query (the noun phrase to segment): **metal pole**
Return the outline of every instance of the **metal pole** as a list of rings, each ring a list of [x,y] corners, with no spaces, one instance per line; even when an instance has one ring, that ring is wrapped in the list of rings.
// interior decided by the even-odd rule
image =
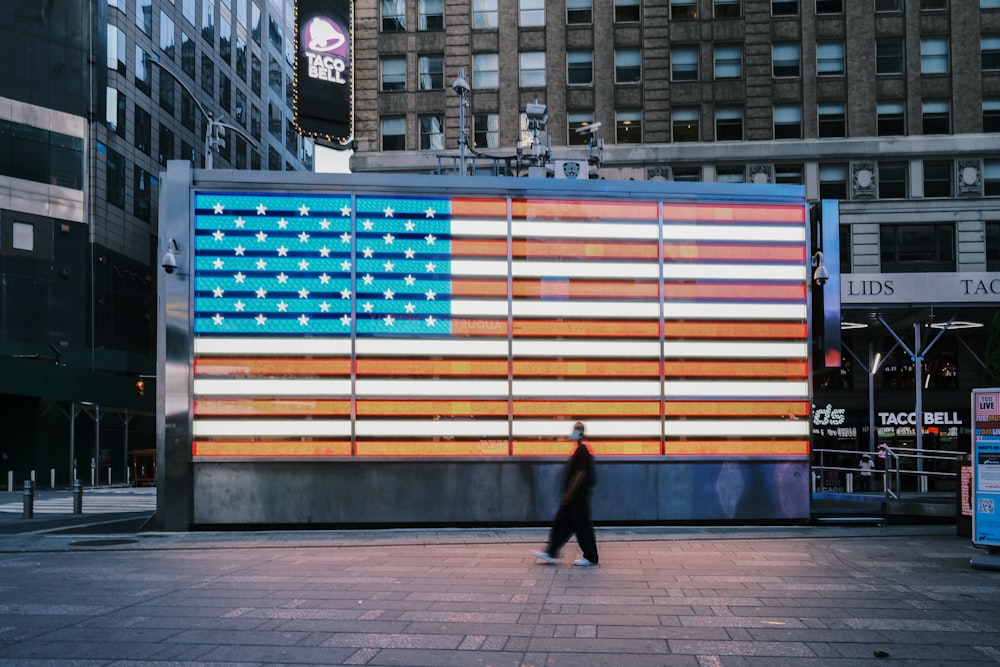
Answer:
[[[213,160],[212,145],[212,134],[214,123],[211,113],[207,112],[205,113],[206,121],[205,144],[205,169],[212,169],[214,164]]]
[[[69,421],[70,419],[69,458],[69,464],[70,468],[69,475],[69,479],[71,483],[77,479],[75,443],[75,428],[76,406],[75,402],[71,402]]]
[[[467,141],[466,116],[466,109],[468,92],[464,89],[460,93],[460,158],[461,172],[462,176],[467,176],[466,148]],[[465,68],[459,69],[459,79],[465,82]]]
[[[32,480],[25,480],[23,494],[23,519],[33,519],[33,513],[34,487]]]
[[[94,455],[92,469],[92,486],[99,486],[99,478],[97,474],[97,470],[99,466],[100,456],[100,446],[99,442],[100,426],[100,409],[99,405],[95,405],[95,410],[94,421],[95,425],[94,440]]]
[[[876,432],[875,417],[874,394],[874,375],[877,370],[874,365],[874,341],[869,341],[869,366],[868,379],[869,411],[869,452],[874,453],[876,445]]]
[[[915,446],[918,451],[917,456],[918,488],[920,492],[927,492],[927,478],[922,474],[924,470],[923,450],[923,410],[922,403],[923,385],[921,329],[921,322],[914,322],[914,370],[916,387],[915,412],[916,429]]]
[[[73,514],[82,514],[82,483],[78,480],[74,480],[72,493],[73,497]]]

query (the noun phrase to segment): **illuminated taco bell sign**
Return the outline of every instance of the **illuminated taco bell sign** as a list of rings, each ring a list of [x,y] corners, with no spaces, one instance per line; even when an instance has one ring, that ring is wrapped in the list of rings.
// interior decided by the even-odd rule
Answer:
[[[332,143],[346,142],[353,133],[352,41],[352,19],[353,3],[349,0],[296,0],[296,15],[295,118],[297,127],[302,134],[328,140]]]

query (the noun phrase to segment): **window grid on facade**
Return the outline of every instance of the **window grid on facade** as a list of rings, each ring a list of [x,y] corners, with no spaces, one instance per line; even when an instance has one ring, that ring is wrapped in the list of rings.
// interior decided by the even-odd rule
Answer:
[[[443,150],[444,146],[443,117],[439,115],[421,115],[419,118],[419,133],[420,131],[419,144],[420,150]]]
[[[743,109],[739,107],[718,107],[715,112],[715,119],[716,141],[739,141],[743,140]]]
[[[799,0],[772,0],[771,5],[771,12],[772,16],[797,16],[799,12]]]
[[[406,124],[405,118],[401,117],[381,118],[381,133],[382,150],[387,151],[406,150],[405,136]]]
[[[519,0],[519,27],[544,27],[545,23],[545,0]]]
[[[385,32],[397,32],[406,30],[406,0],[382,0],[381,5],[381,29]]]
[[[905,108],[903,102],[879,102],[877,105],[877,135],[882,136],[905,135]]]
[[[1000,98],[987,98],[982,101],[983,132],[993,133],[1000,132]]]
[[[878,166],[878,198],[883,199],[904,199],[907,195],[907,182],[908,164],[903,161],[879,161]]]
[[[698,18],[697,0],[670,0],[670,19],[675,21],[680,20],[693,20]]]
[[[519,83],[521,87],[545,87],[545,52],[523,52],[519,54]]]
[[[893,37],[891,38],[880,38],[876,40],[876,74],[887,75],[902,74],[904,65],[903,50],[903,39]]]
[[[847,166],[842,164],[821,164],[819,167],[819,193],[821,198],[826,199],[847,199]]]
[[[842,103],[820,103],[817,108],[818,116],[818,136],[822,138],[846,137],[846,106]]]
[[[742,77],[742,49],[739,45],[731,44],[721,44],[715,46],[714,55],[714,75],[716,79],[732,79]]]
[[[924,74],[943,74],[949,72],[948,57],[948,39],[943,37],[934,37],[932,38],[922,38],[920,43],[921,65],[921,72]]]
[[[569,51],[567,54],[567,83],[570,85],[593,85],[593,51]]]
[[[383,92],[406,91],[406,60],[405,56],[387,56],[382,59],[382,83],[381,88]]]
[[[418,57],[419,90],[439,90],[444,88],[443,56],[437,55],[428,55]]]
[[[955,272],[955,225],[951,223],[925,224],[887,224],[879,226],[879,243],[881,270],[885,273]]]
[[[593,16],[592,0],[567,0],[567,24],[592,24]]]
[[[772,73],[775,78],[796,77],[800,77],[800,45],[797,43],[779,43],[772,46]]]
[[[673,142],[696,142],[700,140],[699,119],[699,114],[697,109],[691,108],[674,108],[671,113],[671,138]]]
[[[474,145],[479,148],[498,148],[500,144],[499,139],[499,115],[495,113],[479,113],[474,115],[473,120],[473,137]]]
[[[473,0],[473,29],[496,29],[498,26],[498,0]]]
[[[741,16],[742,12],[741,4],[743,0],[713,0],[715,18],[737,18]]]
[[[923,134],[950,134],[950,104],[948,100],[927,100],[922,103],[922,130]]]
[[[837,13],[843,13],[843,0],[816,0],[816,14]]]
[[[642,143],[642,116],[641,111],[635,110],[623,111],[616,111],[616,122],[615,135],[617,144]]]
[[[636,49],[616,49],[614,53],[615,65],[615,82],[620,84],[623,83],[637,83],[641,81],[641,52]]]
[[[589,112],[570,112],[567,114],[568,136],[568,145],[588,145],[590,140],[590,134],[587,132],[580,132],[585,128],[593,124],[593,113]]]
[[[673,81],[697,81],[699,77],[699,71],[698,62],[699,54],[697,45],[689,46],[678,46],[673,48],[670,55],[671,77]]]
[[[640,19],[640,0],[615,0],[614,5],[614,18],[615,22],[638,22]]]
[[[802,139],[802,114],[801,107],[797,105],[775,105],[773,112],[773,125],[774,139]]]
[[[444,30],[443,4],[444,0],[419,0],[418,5],[418,30],[423,31]]]
[[[991,71],[1000,70],[1000,35],[983,35],[981,38],[981,66],[984,71]]]
[[[875,4],[875,11],[880,13],[899,12],[902,10],[902,0],[874,0]]]
[[[1000,271],[1000,221],[989,221],[985,223],[985,231],[987,263],[986,267],[987,271],[992,272]],[[1000,189],[1000,174],[995,171],[993,175],[994,187]],[[989,194],[995,195],[999,192],[995,191]],[[995,164],[996,167],[1000,167],[1000,164]]]
[[[484,53],[473,55],[473,88],[478,90],[481,89],[494,89],[499,87],[499,61],[498,54],[494,53]]]
[[[923,160],[924,175],[923,180],[925,198],[946,198],[952,196],[952,177],[953,163],[949,160]]]
[[[817,43],[816,51],[817,53],[817,76],[839,76],[844,74],[844,46],[843,42],[837,41],[822,41]]]

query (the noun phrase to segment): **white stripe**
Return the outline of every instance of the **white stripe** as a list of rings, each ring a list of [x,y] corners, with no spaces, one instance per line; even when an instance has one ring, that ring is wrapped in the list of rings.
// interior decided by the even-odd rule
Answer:
[[[688,319],[737,319],[806,321],[807,316],[807,309],[805,304],[736,304],[732,303],[720,304],[704,303],[700,304],[682,302],[678,303],[666,303],[665,308],[665,315],[668,320]]]
[[[736,359],[749,358],[806,359],[808,348],[807,343],[792,342],[744,341],[722,342],[714,341],[674,342],[666,341],[664,345],[664,354],[667,359],[678,358],[731,358]]]
[[[436,420],[379,420],[359,418],[356,425],[356,434],[360,437],[375,437],[396,436],[413,437],[438,436],[507,438],[509,433],[507,420],[463,419],[459,417]]]
[[[703,263],[699,264],[683,263],[675,263],[668,260],[664,264],[664,278],[668,280],[674,279],[745,280],[763,281],[765,280],[803,282],[807,279],[805,265],[758,264],[723,264]],[[760,294],[760,298],[766,298],[766,291],[762,290]]]
[[[659,303],[628,301],[514,301],[512,305],[514,317],[561,317],[612,318],[657,319],[659,315]],[[507,303],[499,301],[454,300],[452,304],[452,316],[457,317],[470,317],[475,316],[507,318]],[[566,326],[576,326],[571,321]]]
[[[192,433],[194,437],[256,436],[267,437],[338,437],[351,435],[351,426],[350,419],[339,420],[260,420],[256,419],[232,420],[194,420]]]
[[[311,397],[350,396],[351,384],[349,380],[281,379],[195,379],[193,385],[194,396],[272,396],[276,397],[299,396]]]
[[[469,396],[482,397],[496,397],[505,398],[508,394],[508,380],[458,380],[444,379],[422,380],[394,379],[357,379],[356,384],[356,396],[361,397],[419,397],[432,396],[465,397]]]
[[[646,239],[657,240],[659,236],[657,220],[646,224],[636,223],[626,223],[616,224],[589,222],[579,220],[552,222],[535,222],[514,220],[512,224],[512,237],[517,238],[554,238],[616,240],[631,239]]]
[[[518,398],[529,397],[533,398],[538,397],[639,398],[656,398],[660,396],[660,384],[658,380],[621,381],[607,380],[519,380],[515,379],[512,384],[512,394]]]
[[[790,436],[808,437],[809,433],[809,425],[808,420],[718,420],[667,420],[664,425],[666,437],[682,437],[695,436],[722,437],[735,435],[760,437],[765,436],[785,437]]]
[[[513,354],[514,358],[533,357],[547,357],[580,358],[586,357],[613,358],[659,359],[660,354],[660,345],[658,341],[625,341],[603,340],[584,341],[572,340],[557,340],[513,339]]]
[[[701,224],[697,225],[664,223],[663,228],[663,237],[665,241],[688,240],[697,241],[701,240],[710,241],[757,241],[805,242],[805,228],[801,225],[770,226],[760,225],[730,224]]]
[[[408,339],[404,341],[392,339],[357,338],[356,349],[358,358],[366,356],[400,356],[411,357],[434,356],[502,357],[506,358],[508,353],[508,343],[505,336],[502,340],[478,339],[442,339],[420,340]]]
[[[651,437],[659,440],[661,433],[660,422],[659,418],[652,418],[648,420],[620,420],[594,421],[588,420],[585,425],[587,437]],[[574,420],[514,420],[512,430],[514,437],[554,437],[566,439],[570,452],[574,445],[568,440],[573,427]]]
[[[506,242],[508,230],[506,220],[461,218],[453,218],[451,221],[451,232],[454,237],[493,237]]]
[[[793,381],[733,381],[729,380],[709,381],[665,381],[664,386],[664,393],[667,398],[710,397],[770,398],[781,397],[803,397],[808,396],[808,383]]]
[[[508,274],[508,265],[506,260],[451,260],[451,272],[453,276],[460,277],[474,276],[479,277],[497,277],[506,278]]]
[[[194,354],[198,356],[285,355],[332,356],[351,355],[351,338],[297,338],[293,339],[252,337],[238,338],[194,337]]]

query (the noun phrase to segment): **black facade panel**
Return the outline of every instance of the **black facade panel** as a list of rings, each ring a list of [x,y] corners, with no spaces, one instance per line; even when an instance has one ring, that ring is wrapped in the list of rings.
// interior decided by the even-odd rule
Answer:
[[[296,13],[295,104],[296,123],[301,133],[339,143],[348,140],[353,132],[352,88],[353,64],[353,3],[346,0],[298,0]]]

